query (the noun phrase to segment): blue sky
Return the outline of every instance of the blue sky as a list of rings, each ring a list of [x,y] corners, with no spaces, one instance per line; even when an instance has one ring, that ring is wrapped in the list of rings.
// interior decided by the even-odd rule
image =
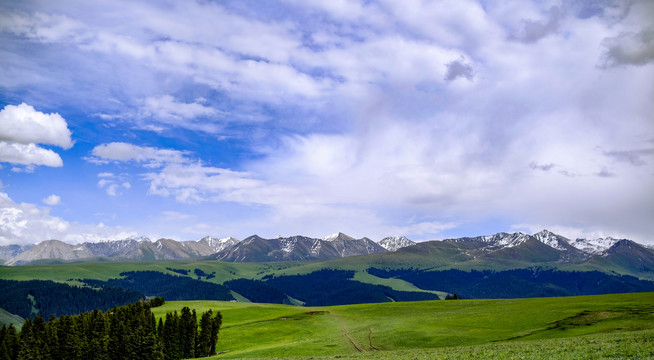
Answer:
[[[517,231],[532,233],[545,228],[571,238],[623,237],[654,244],[654,4],[650,1],[240,1],[111,1],[0,1],[0,244],[33,243],[52,238],[72,242],[119,239],[134,235],[192,240],[204,237],[302,235],[321,237],[338,231],[375,240],[392,235],[405,235],[416,241]]]

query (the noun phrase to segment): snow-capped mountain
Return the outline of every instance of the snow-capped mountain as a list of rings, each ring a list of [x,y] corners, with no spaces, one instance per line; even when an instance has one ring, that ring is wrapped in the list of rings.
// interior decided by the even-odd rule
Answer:
[[[415,245],[415,242],[410,240],[404,236],[393,236],[391,237],[387,237],[379,241],[379,245],[387,250],[392,252],[404,247]]]
[[[212,258],[224,261],[251,262],[305,260],[327,259],[360,255],[374,254],[380,252],[387,252],[384,248],[367,238],[357,239],[342,233],[337,233],[321,239],[307,237],[303,236],[279,237],[272,239],[267,239],[254,235],[245,239],[231,248],[216,253]]]
[[[530,235],[519,232],[513,233],[498,233],[493,235],[473,237],[468,237],[443,240],[447,242],[457,242],[478,243],[479,247],[466,250],[467,254],[474,258],[491,254],[501,254],[506,255],[509,249],[512,258],[534,259],[538,257],[541,261],[546,256],[553,261],[577,263],[587,260],[594,256],[607,256],[620,241],[609,237],[592,240],[581,239],[571,240],[546,230]],[[647,248],[628,240],[623,240],[636,245],[640,248]],[[541,244],[540,248],[535,244]]]
[[[496,234],[487,236],[467,237],[443,240],[445,241],[454,242],[475,242],[483,244],[483,246],[489,250],[497,250],[505,248],[511,248],[522,244],[529,240],[530,236],[520,232],[512,233],[507,233],[501,232]]]
[[[198,241],[198,243],[203,243],[207,245],[211,249],[212,253],[215,253],[230,248],[234,246],[240,242],[239,240],[232,237],[222,238],[214,238],[207,236]]]
[[[499,232],[492,235],[416,243],[402,236],[385,238],[377,243],[365,237],[357,239],[339,232],[321,239],[298,235],[289,237],[279,236],[271,240],[254,235],[240,241],[231,237],[223,238],[205,237],[197,241],[178,241],[167,239],[152,241],[146,237],[132,237],[121,240],[110,240],[101,242],[72,245],[55,240],[48,240],[33,246],[23,246],[13,245],[0,247],[0,255],[4,257],[6,265],[20,265],[35,261],[56,259],[70,261],[99,258],[119,260],[157,260],[214,259],[223,261],[256,262],[305,260],[321,260],[386,252],[422,254],[447,254],[450,262],[476,260],[508,262],[517,261],[521,264],[538,263],[565,263],[578,264],[598,258],[604,262],[593,266],[602,268],[607,261],[618,261],[623,268],[633,262],[629,254],[633,253],[640,265],[633,265],[633,271],[648,271],[651,262],[654,269],[654,249],[626,240],[618,240],[610,237],[591,240],[581,239],[571,240],[546,230],[533,234]]]

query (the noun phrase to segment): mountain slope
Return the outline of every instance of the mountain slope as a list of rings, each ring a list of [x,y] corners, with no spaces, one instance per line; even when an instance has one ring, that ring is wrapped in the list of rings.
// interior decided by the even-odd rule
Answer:
[[[80,259],[94,257],[93,253],[83,246],[72,245],[56,240],[47,240],[36,245],[30,249],[19,254],[13,258],[7,261],[7,265],[21,265],[33,261],[43,259],[79,260]]]
[[[590,258],[584,265],[593,269],[609,270],[621,274],[627,274],[639,277],[654,279],[654,250],[641,245],[629,240],[619,240],[613,244],[610,248],[597,255]]]

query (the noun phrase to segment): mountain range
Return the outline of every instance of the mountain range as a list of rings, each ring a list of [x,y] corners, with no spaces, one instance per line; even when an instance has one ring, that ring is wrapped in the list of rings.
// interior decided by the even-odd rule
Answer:
[[[272,239],[265,239],[256,235],[251,236],[241,241],[231,237],[225,238],[213,238],[208,236],[196,241],[178,241],[170,239],[161,239],[153,241],[145,237],[131,237],[126,239],[98,242],[87,242],[80,244],[68,244],[58,240],[47,240],[35,245],[25,246],[14,245],[0,246],[0,258],[8,265],[23,265],[31,263],[57,260],[64,261],[89,261],[105,259],[146,261],[159,260],[212,259],[224,261],[245,262],[287,261],[304,260],[320,260],[393,251],[401,247],[416,244],[405,237],[388,237],[377,243],[367,238],[356,239],[341,232],[320,239],[303,236],[279,237]]]
[[[9,245],[0,247],[0,258],[10,265],[64,261],[126,260],[135,261],[170,260],[216,260],[234,262],[258,262],[337,259],[362,255],[375,255],[369,261],[388,264],[405,262],[407,267],[415,266],[415,261],[428,262],[432,268],[454,267],[463,269],[498,268],[507,269],[549,264],[555,267],[573,267],[583,265],[583,269],[595,269],[624,274],[653,276],[654,270],[654,249],[627,239],[602,238],[589,240],[585,239],[571,240],[546,230],[532,235],[521,233],[499,233],[487,236],[457,238],[416,243],[404,237],[388,237],[376,242],[366,238],[356,239],[342,233],[337,233],[321,239],[302,236],[280,237],[267,239],[254,235],[244,239],[205,237],[197,241],[177,241],[169,239],[161,239],[154,241],[144,237],[133,237],[121,240],[72,245],[56,240],[48,240],[32,246]]]

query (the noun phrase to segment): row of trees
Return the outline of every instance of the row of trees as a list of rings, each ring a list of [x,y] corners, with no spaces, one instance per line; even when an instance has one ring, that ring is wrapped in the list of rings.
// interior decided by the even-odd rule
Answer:
[[[196,312],[185,306],[180,313],[169,313],[157,323],[150,309],[152,305],[146,301],[114,308],[106,313],[98,310],[71,316],[51,317],[47,323],[41,316],[26,320],[20,332],[11,325],[0,330],[0,360],[9,359],[43,359],[48,360],[81,359],[154,359],[161,360],[203,357],[215,354],[217,341],[222,319],[220,312],[214,313],[210,310],[201,315],[199,328]]]

